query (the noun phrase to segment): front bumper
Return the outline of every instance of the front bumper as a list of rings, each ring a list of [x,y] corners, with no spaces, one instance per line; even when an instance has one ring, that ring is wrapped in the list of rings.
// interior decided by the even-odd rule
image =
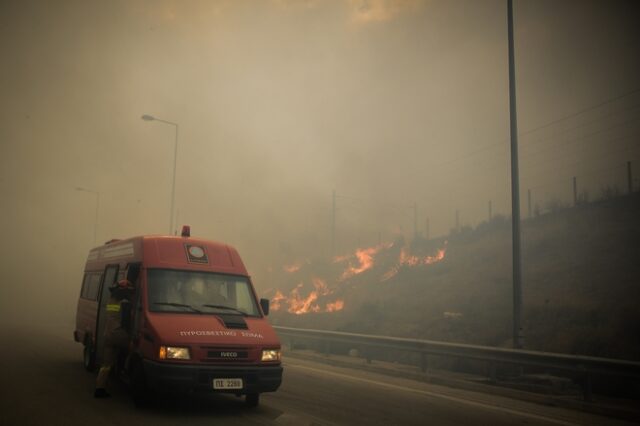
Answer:
[[[180,365],[144,360],[143,364],[147,383],[153,389],[164,391],[200,391],[237,393],[241,394],[271,392],[276,391],[282,382],[282,366],[265,365],[253,366],[225,366],[193,365]],[[244,386],[242,390],[213,390],[213,382],[214,378],[242,378]]]

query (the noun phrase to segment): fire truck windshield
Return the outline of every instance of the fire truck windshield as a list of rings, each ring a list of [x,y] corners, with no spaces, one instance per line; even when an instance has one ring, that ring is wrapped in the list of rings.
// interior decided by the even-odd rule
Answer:
[[[201,314],[218,313],[234,314],[252,316],[260,316],[250,284],[246,277],[195,271],[184,271],[160,269],[148,269],[147,274],[147,298],[150,311],[157,312],[173,312]]]

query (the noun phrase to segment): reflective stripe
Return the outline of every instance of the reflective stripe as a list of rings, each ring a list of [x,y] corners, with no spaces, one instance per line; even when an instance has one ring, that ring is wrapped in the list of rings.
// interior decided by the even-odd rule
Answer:
[[[106,309],[107,307],[107,312],[120,312],[120,304],[107,304]]]

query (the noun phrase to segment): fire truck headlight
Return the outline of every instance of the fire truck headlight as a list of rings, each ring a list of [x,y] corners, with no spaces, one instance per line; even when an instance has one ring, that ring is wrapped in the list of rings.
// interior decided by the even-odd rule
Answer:
[[[187,347],[160,346],[159,353],[159,359],[183,359],[187,360],[191,359],[190,354],[189,348]]]
[[[279,349],[263,349],[262,354],[261,361],[280,361],[281,359],[281,350]]]

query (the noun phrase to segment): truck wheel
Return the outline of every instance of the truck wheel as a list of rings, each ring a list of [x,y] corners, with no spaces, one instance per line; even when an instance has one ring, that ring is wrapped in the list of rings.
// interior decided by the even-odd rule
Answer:
[[[150,391],[147,385],[143,367],[141,361],[137,361],[132,363],[130,371],[130,384],[133,400],[136,407],[141,408],[147,406],[151,399]]]
[[[258,393],[248,393],[250,394],[246,394],[245,401],[248,407],[257,407],[259,404],[259,398],[260,394]]]
[[[95,363],[95,352],[93,349],[91,341],[87,340],[84,345],[83,354],[83,365],[86,370],[90,372],[95,371],[96,364]]]

